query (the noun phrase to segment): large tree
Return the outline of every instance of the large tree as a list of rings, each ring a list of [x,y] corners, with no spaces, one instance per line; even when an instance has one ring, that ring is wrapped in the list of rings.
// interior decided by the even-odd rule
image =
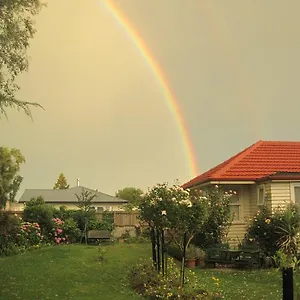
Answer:
[[[126,208],[130,210],[134,208],[139,206],[141,202],[142,198],[143,191],[141,189],[133,187],[126,187],[124,188],[119,190],[115,193],[116,197],[126,200],[128,200],[128,205],[127,203]]]
[[[36,32],[33,19],[39,12],[41,8],[44,4],[39,0],[0,0],[0,117],[3,113],[6,117],[6,109],[10,107],[24,110],[25,113],[31,117],[30,106],[37,106],[41,107],[39,104],[20,100],[16,98],[16,93],[19,89],[19,87],[15,82],[17,76],[21,73],[28,70],[28,59],[27,50],[29,46],[29,42]]]
[[[11,149],[4,147],[0,147],[0,210],[5,208],[8,201],[14,201],[17,191],[18,191],[23,178],[18,174],[20,169],[20,165],[25,162],[25,158],[18,149]]]
[[[69,187],[68,183],[67,185],[67,180],[63,173],[60,173],[58,178],[53,188],[54,189],[68,189]]]

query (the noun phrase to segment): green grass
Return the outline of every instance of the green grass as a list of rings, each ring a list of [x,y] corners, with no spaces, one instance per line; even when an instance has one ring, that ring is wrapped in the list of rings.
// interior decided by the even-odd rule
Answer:
[[[142,258],[149,258],[151,254],[150,246],[143,244],[117,244],[106,247],[105,260],[101,262],[97,261],[98,247],[79,245],[50,247],[0,259],[0,300],[45,300],[49,299],[70,300],[91,300],[95,299],[114,300],[138,300],[144,299],[131,291],[127,281],[127,274],[129,269]],[[238,271],[229,269],[224,271],[195,269],[203,284],[203,288],[209,291],[221,292],[226,300],[236,299],[259,300],[267,299],[278,300],[282,299],[281,292],[281,274],[275,270]],[[219,278],[219,286],[216,285],[212,277]],[[300,277],[297,273],[296,279],[300,284]]]
[[[127,283],[127,276],[128,266],[133,265],[142,257],[150,258],[150,246],[146,245],[136,245],[116,244],[118,245],[106,246],[107,251],[105,255],[105,260],[101,262],[97,261],[98,247],[93,245],[88,247],[79,245],[50,247],[13,256],[0,259],[0,300],[42,300],[46,299],[73,300],[91,300],[95,299],[116,300],[130,299],[135,300],[142,299],[140,296],[132,292]]]
[[[198,269],[196,272],[202,280],[204,288],[210,291],[220,292],[224,299],[229,300],[243,299],[252,300],[261,300],[265,299],[280,300],[282,299],[282,288],[281,273],[275,269],[265,270],[236,270],[232,269],[220,270],[204,270]],[[216,285],[216,281],[212,279],[212,277],[219,278],[219,286]],[[298,275],[297,279],[300,279]]]

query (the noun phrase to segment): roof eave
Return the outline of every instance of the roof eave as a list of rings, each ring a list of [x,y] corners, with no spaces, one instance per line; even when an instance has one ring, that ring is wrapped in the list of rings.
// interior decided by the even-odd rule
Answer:
[[[216,185],[229,184],[247,184],[247,185],[256,183],[254,179],[252,178],[208,178],[197,183],[191,184],[189,185],[188,183],[182,186],[184,188],[188,188],[203,187],[209,185],[218,184]]]

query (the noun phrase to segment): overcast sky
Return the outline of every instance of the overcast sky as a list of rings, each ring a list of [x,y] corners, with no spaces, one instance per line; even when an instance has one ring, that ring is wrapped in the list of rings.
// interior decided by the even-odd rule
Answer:
[[[158,182],[179,180],[183,183],[191,178],[186,155],[175,119],[169,109],[161,89],[149,67],[127,35],[103,5],[102,0],[48,0],[48,5],[37,18],[36,26],[38,31],[31,43],[29,72],[19,77],[21,89],[18,95],[22,100],[39,102],[46,110],[33,109],[34,123],[22,113],[8,110],[9,120],[1,119],[0,132],[3,146],[19,148],[26,158],[26,164],[22,167],[21,174],[24,178],[21,188],[21,192],[26,188],[52,188],[60,172],[65,174],[70,185],[76,185],[76,178],[80,178],[81,185],[111,194],[125,186],[136,186],[144,189]],[[179,101],[196,152],[199,172],[207,170],[259,140],[300,140],[299,112],[300,24],[300,0],[258,0],[118,0],[117,2],[143,38],[164,72]]]

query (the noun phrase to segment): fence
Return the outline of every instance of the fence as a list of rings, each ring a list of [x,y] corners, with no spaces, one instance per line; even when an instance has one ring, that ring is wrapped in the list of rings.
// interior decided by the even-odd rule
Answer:
[[[119,211],[115,211],[117,212],[112,212],[114,216],[114,223],[116,227],[128,227],[137,225],[139,223],[138,214],[139,213],[133,212],[129,212]],[[23,213],[23,211],[8,211],[9,213],[19,215],[17,216],[22,217]],[[102,219],[103,213],[97,213],[97,218],[100,222]]]
[[[112,213],[114,217],[114,223],[116,227],[134,226],[138,224],[139,223],[138,214],[138,213],[133,212],[115,211],[117,212],[112,212]],[[100,222],[102,220],[103,214],[104,213],[97,213],[97,218]]]

